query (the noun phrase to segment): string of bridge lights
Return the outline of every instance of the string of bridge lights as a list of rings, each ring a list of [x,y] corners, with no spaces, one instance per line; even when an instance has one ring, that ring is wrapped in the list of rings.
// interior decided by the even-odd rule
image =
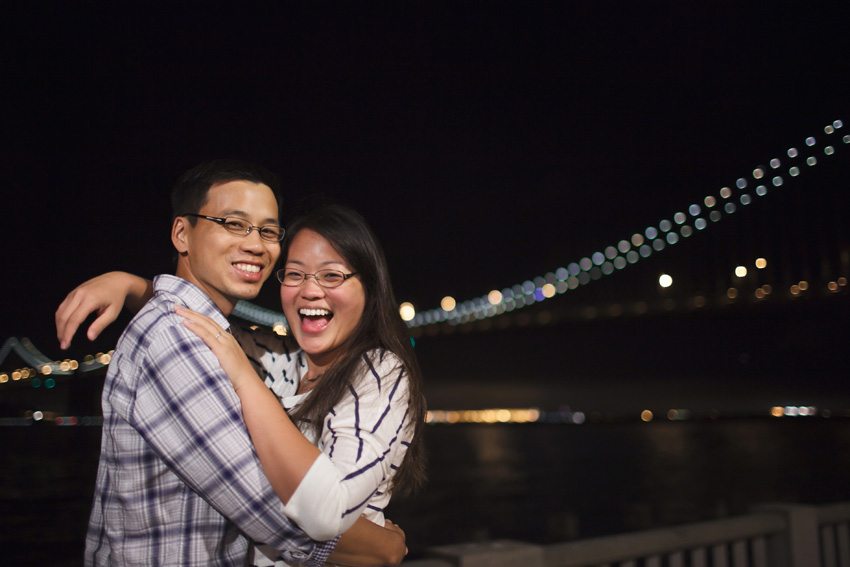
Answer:
[[[646,228],[642,233],[637,233],[556,270],[501,290],[493,290],[485,295],[461,302],[449,297],[444,298],[439,307],[419,312],[407,301],[400,306],[400,314],[410,329],[443,323],[459,325],[500,315],[542,302],[619,271],[675,244],[735,213],[739,206],[746,206],[784,185],[787,177],[795,178],[802,173],[804,164],[810,168],[819,163],[819,153],[826,159],[835,154],[837,143],[850,144],[850,134],[833,141],[833,137],[844,125],[840,119],[823,128],[828,143],[819,151],[816,137],[806,137],[804,148],[790,147],[786,152],[788,163],[778,158],[771,159],[768,166],[758,166],[751,172],[751,179],[743,177],[736,180],[733,188],[724,185],[717,196],[708,195],[700,203],[694,203],[672,216]],[[44,375],[44,386],[50,388],[56,382],[49,375],[63,375],[91,371],[109,364],[111,352],[85,357],[82,363],[72,360],[52,361],[25,339],[9,339],[0,349],[0,364],[11,350],[15,350],[30,366],[8,373],[0,373],[0,384],[31,380],[40,384]],[[283,313],[240,300],[232,314],[253,323],[269,327],[279,334],[287,334],[287,325]]]
[[[112,351],[85,356],[81,362],[73,359],[67,359],[60,361],[53,361],[37,349],[29,339],[11,337],[6,340],[0,348],[0,365],[4,362],[9,353],[13,351],[29,365],[9,372],[0,372],[0,384],[23,382],[29,382],[35,389],[43,386],[47,389],[51,389],[56,385],[55,376],[71,375],[77,372],[90,372],[107,366],[111,360]]]
[[[810,136],[804,142],[805,148],[790,147],[786,152],[789,162],[783,171],[783,160],[776,158],[771,159],[768,166],[758,166],[751,173],[751,179],[743,177],[737,179],[734,185],[738,192],[727,186],[721,187],[718,196],[708,195],[700,203],[694,203],[672,216],[646,228],[643,233],[637,233],[556,270],[501,290],[493,289],[485,295],[460,302],[451,297],[444,297],[440,307],[418,312],[410,302],[400,304],[400,315],[410,329],[445,323],[455,326],[504,314],[544,301],[619,271],[675,244],[737,212],[739,206],[749,206],[757,198],[783,186],[786,180],[785,175],[795,179],[802,173],[803,163],[810,168],[819,163],[816,137]],[[235,315],[252,322],[274,328],[278,333],[285,334],[288,327],[282,313],[241,300],[233,311]],[[840,119],[823,128],[825,135],[831,137],[844,126]],[[827,158],[835,154],[837,141],[823,146],[822,154]],[[850,145],[850,135],[844,135],[839,142]]]
[[[805,148],[790,147],[786,152],[788,163],[778,158],[771,159],[768,166],[758,166],[751,172],[751,178],[742,177],[736,180],[734,187],[723,186],[717,195],[708,195],[699,203],[694,203],[672,216],[672,220],[664,219],[629,237],[556,270],[501,290],[494,289],[485,295],[461,302],[449,297],[443,298],[440,307],[418,312],[410,302],[400,305],[400,313],[410,329],[443,323],[459,325],[496,316],[539,303],[619,271],[675,244],[735,213],[740,206],[746,206],[785,184],[787,176],[795,178],[802,173],[804,164],[810,168],[819,163],[819,152],[826,158],[835,154],[838,141],[832,142],[832,137],[844,125],[840,119],[823,128],[828,142],[821,151],[817,149],[818,140],[811,136],[805,139]],[[850,145],[850,135],[844,135],[839,142]]]

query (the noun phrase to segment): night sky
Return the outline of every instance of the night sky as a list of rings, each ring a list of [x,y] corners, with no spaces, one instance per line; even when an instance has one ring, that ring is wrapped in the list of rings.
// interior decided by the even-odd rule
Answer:
[[[262,163],[281,174],[290,212],[308,195],[320,193],[361,210],[384,244],[399,299],[428,310],[445,295],[467,299],[541,275],[628,235],[727,184],[838,119],[849,120],[848,5],[780,2],[758,7],[736,2],[557,2],[518,4],[512,9],[485,4],[406,4],[388,9],[363,9],[358,5],[321,3],[269,8],[199,3],[164,9],[105,5],[5,7],[3,195],[6,203],[0,337],[29,336],[47,355],[60,357],[51,316],[66,293],[84,279],[113,268],[150,276],[172,270],[168,193],[179,173],[210,157],[239,157]],[[510,350],[514,336],[478,334],[456,342],[466,353],[449,355],[452,339],[420,340],[420,358],[436,383],[449,378],[452,355],[467,372],[499,365],[479,359],[493,345]],[[558,336],[586,352],[594,330],[560,328],[534,336],[535,345]],[[258,302],[278,309],[276,285],[269,285]],[[592,364],[552,361],[546,374],[576,364],[588,375]],[[720,371],[726,359],[721,357],[694,376]],[[95,349],[78,339],[71,353],[79,356]],[[95,347],[109,348],[116,335],[107,335]],[[636,334],[654,332],[634,322]],[[642,362],[657,365],[658,355]]]

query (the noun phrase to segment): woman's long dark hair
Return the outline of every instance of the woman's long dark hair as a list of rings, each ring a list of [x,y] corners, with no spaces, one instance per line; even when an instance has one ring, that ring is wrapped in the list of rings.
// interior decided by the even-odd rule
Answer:
[[[408,378],[410,399],[409,418],[413,431],[413,436],[403,461],[393,480],[393,495],[407,495],[421,487],[425,480],[425,459],[422,435],[426,408],[421,375],[406,326],[399,315],[384,254],[380,245],[365,220],[354,210],[339,204],[324,204],[292,222],[287,229],[282,246],[284,264],[294,237],[302,230],[309,229],[324,237],[358,275],[365,293],[365,304],[361,319],[343,346],[341,354],[317,383],[312,394],[291,415],[294,422],[305,421],[320,435],[324,418],[348,391],[348,386],[356,375],[366,353],[374,349],[384,349],[396,355],[401,362]]]

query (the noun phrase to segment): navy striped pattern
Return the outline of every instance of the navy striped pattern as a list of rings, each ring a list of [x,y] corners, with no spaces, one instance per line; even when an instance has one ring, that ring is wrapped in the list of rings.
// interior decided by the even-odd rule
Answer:
[[[383,526],[383,509],[390,502],[392,477],[404,458],[413,430],[409,422],[409,395],[407,375],[399,359],[392,353],[381,350],[374,350],[364,355],[360,373],[351,382],[348,393],[325,418],[320,440],[313,439],[303,423],[301,428],[331,460],[339,472],[347,500],[341,508],[345,524],[350,525],[362,514]],[[284,397],[283,402],[287,410],[294,409],[306,396],[294,396],[294,388],[288,397]],[[303,375],[307,368],[296,358],[287,370],[291,374]]]
[[[289,336],[285,337],[280,336],[263,327],[249,327],[240,321],[232,322],[231,332],[236,337],[256,371],[264,380],[267,386],[279,396],[290,395],[297,390],[299,378],[293,368],[302,366],[306,372],[306,365],[301,356],[301,352],[296,343]]]

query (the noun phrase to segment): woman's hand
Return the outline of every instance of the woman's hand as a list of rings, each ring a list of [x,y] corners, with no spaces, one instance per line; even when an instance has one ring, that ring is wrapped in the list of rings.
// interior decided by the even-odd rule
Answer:
[[[85,282],[70,292],[56,311],[55,318],[58,339],[63,350],[70,346],[71,340],[81,324],[94,312],[98,315],[87,330],[87,338],[92,341],[108,326],[115,321],[125,304],[135,314],[153,294],[152,282],[125,272],[109,272]]]
[[[259,380],[259,377],[239,344],[231,334],[225,331],[212,319],[182,306],[176,305],[175,309],[176,313],[184,318],[184,325],[193,332],[207,344],[218,359],[222,368],[230,379],[237,394],[242,386],[249,380]]]

